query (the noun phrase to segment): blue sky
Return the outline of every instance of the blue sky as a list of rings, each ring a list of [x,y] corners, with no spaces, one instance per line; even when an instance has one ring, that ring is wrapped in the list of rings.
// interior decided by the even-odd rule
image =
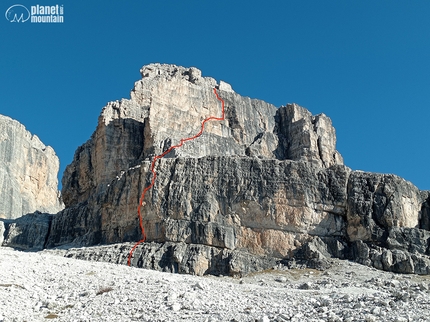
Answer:
[[[157,62],[197,67],[206,75],[229,82],[239,94],[265,100],[278,106],[294,102],[307,108],[314,114],[323,112],[331,118],[337,131],[338,147],[348,167],[359,170],[397,174],[411,181],[421,189],[430,189],[430,153],[428,148],[430,111],[430,1],[417,0],[411,1],[339,1],[231,1],[182,0],[96,1],[3,1],[0,5],[0,113],[18,120],[46,144],[54,148],[61,161],[60,178],[66,165],[70,163],[76,148],[87,140],[95,129],[101,109],[109,101],[128,97],[135,81],[140,78],[139,69],[146,64]],[[28,7],[35,5],[64,5],[64,24],[9,23],[3,13],[16,2]]]

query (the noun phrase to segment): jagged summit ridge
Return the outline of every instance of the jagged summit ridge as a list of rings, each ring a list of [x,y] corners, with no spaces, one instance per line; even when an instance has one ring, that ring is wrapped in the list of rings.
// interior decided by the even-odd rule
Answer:
[[[142,78],[153,78],[165,79],[169,80],[175,77],[184,79],[188,81],[193,84],[201,86],[208,86],[210,89],[215,87],[220,90],[230,92],[234,92],[231,85],[221,80],[218,84],[214,78],[210,77],[202,77],[202,72],[198,68],[194,67],[187,68],[180,66],[168,64],[162,64],[156,63],[154,64],[146,65],[142,67],[140,71]],[[139,80],[136,84],[140,83]]]
[[[223,91],[234,92],[229,84],[223,81],[218,84],[214,78],[210,77],[202,77],[201,71],[194,67],[187,68],[180,66],[156,63],[143,66],[140,71],[142,79],[136,81],[130,95],[130,99],[124,99],[120,101],[110,102],[103,110],[101,116],[106,126],[115,118],[131,118],[142,122],[148,115],[148,108],[141,110],[137,107],[150,107],[151,103],[149,100],[151,96],[147,93],[155,89],[155,83],[162,81],[186,81],[195,86],[211,90],[215,87]],[[203,101],[203,106],[207,103]]]

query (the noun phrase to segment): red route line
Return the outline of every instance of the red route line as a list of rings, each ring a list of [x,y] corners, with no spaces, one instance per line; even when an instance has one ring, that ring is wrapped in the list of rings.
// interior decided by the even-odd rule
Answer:
[[[225,112],[224,101],[218,94],[215,88],[213,89],[217,99],[221,102],[222,108],[222,117],[217,117],[211,116],[203,120],[200,131],[195,135],[191,137],[187,138],[181,139],[179,144],[172,146],[166,151],[159,155],[155,156],[151,164],[151,171],[153,175],[151,182],[142,192],[137,211],[139,219],[139,224],[142,234],[143,238],[136,243],[131,250],[128,257],[128,266],[131,266],[131,260],[133,253],[139,244],[143,243],[146,239],[146,236],[143,224],[143,218],[142,220],[141,210],[143,203],[144,198],[147,191],[151,189],[155,182],[157,175],[155,169],[154,171],[156,161],[162,158],[169,153],[174,149],[181,147],[185,142],[193,140],[197,138],[203,134],[205,123],[211,120],[221,121],[225,120]]]

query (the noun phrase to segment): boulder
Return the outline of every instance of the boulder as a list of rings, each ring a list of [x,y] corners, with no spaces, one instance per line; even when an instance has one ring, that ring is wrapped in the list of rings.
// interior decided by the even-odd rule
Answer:
[[[4,223],[4,234],[3,232],[4,239],[2,245],[19,249],[24,250],[36,251],[44,249],[46,241],[48,236],[53,215],[39,212],[31,213],[14,220],[2,220],[0,225]]]

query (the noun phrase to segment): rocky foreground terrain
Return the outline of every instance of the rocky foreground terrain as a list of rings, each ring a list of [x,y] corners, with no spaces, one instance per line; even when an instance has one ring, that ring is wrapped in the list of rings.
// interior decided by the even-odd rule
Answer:
[[[190,321],[389,321],[430,321],[430,283],[429,277],[389,273],[355,263],[335,259],[330,262],[331,268],[323,271],[280,266],[240,278],[207,276],[202,277],[161,272],[102,262],[85,261],[63,257],[65,251],[53,250],[33,253],[16,251],[2,247],[0,253],[0,322],[17,321]]]

